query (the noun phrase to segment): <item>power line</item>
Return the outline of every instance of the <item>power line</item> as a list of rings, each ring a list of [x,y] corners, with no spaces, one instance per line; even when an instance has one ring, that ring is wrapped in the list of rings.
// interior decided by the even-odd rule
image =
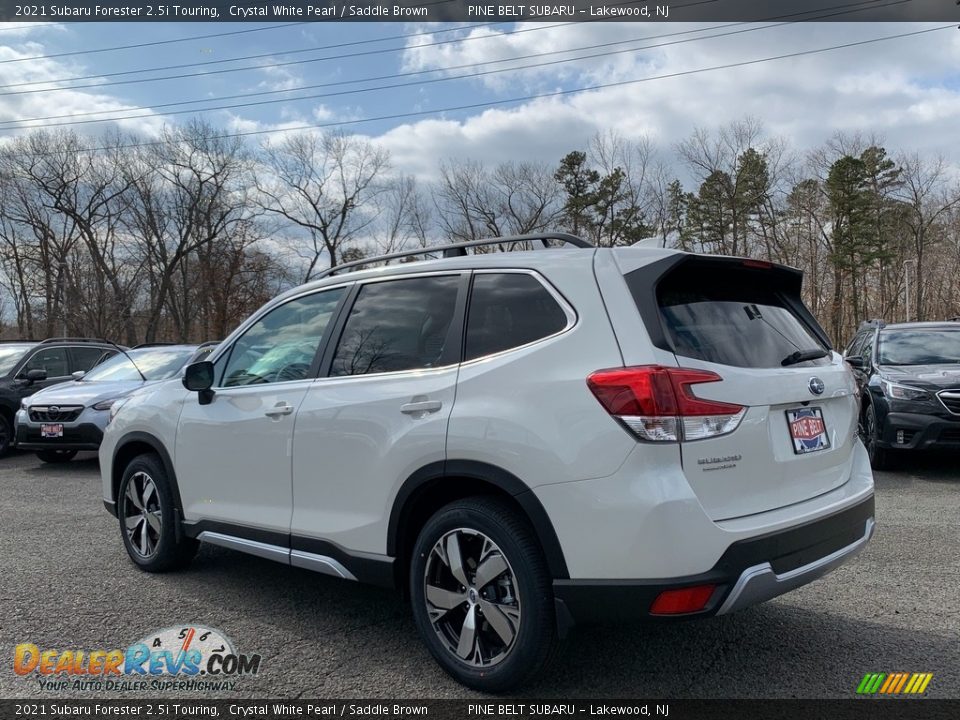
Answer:
[[[274,129],[245,131],[215,135],[209,139],[227,139],[290,132],[344,127],[382,121],[403,119],[500,106],[542,99],[567,96],[599,90],[632,85],[658,80],[688,76],[702,73],[750,66],[763,63],[812,55],[927,34],[957,27],[952,24],[896,34],[813,49],[730,63],[659,75],[529,95],[442,108],[393,114],[327,123],[311,124]],[[96,152],[159,146],[165,143],[161,140],[77,149],[73,152]],[[42,156],[52,155],[56,152],[38,154]]]
[[[60,27],[66,23],[55,22],[43,23],[25,22],[19,25],[9,26],[0,28],[0,32],[17,31],[27,29],[34,29],[38,28],[42,29],[56,27]]]
[[[110,48],[101,48],[97,50],[79,50],[72,52],[49,55],[38,55],[26,58],[14,58],[10,60],[0,60],[0,64],[65,57],[69,55],[87,55],[131,48],[139,48],[211,38],[292,27],[296,25],[314,25],[308,21],[300,23],[287,23],[275,26],[208,35],[202,35],[174,40],[161,40],[133,45],[120,45]],[[209,60],[204,62],[186,63],[179,65],[164,65],[160,67],[126,71],[107,75],[87,75],[56,80],[39,80],[18,85],[38,85],[42,83],[66,82],[74,80],[86,80],[96,77],[108,77],[191,67],[198,67],[276,56],[275,52],[256,55],[244,55],[224,60]],[[438,34],[463,29],[461,26],[444,30],[430,30],[402,35],[390,35],[380,38],[327,45],[299,50],[284,50],[281,54],[290,55],[318,50],[329,50],[356,45],[368,45],[372,43],[415,37],[422,35]],[[506,24],[502,22],[490,22],[481,24],[474,27],[486,27]],[[18,87],[15,85],[6,85],[2,87]]]
[[[165,40],[144,42],[134,44],[65,52],[4,60],[0,60],[1,64],[31,61],[81,55],[94,54],[172,44],[197,40],[239,35],[304,25],[313,25],[311,21],[278,24],[272,24],[263,27]],[[421,2],[420,6],[425,6],[445,4],[452,0],[436,0],[432,2]],[[23,25],[11,28],[0,28],[0,31],[9,30],[19,30],[31,26]],[[65,23],[49,23],[44,26],[59,26]],[[394,39],[408,36],[401,35],[382,39]],[[486,23],[483,25],[491,25],[499,23]],[[416,34],[428,34],[428,32]]]
[[[229,73],[306,64],[331,60],[335,60],[403,51],[410,48],[401,46],[298,60],[189,73],[116,81],[105,83],[91,83],[66,87],[42,88],[0,93],[1,96],[109,87],[120,85],[209,76]],[[289,55],[347,46],[367,44],[395,38],[387,38],[359,41],[335,45],[245,56],[235,58],[177,65],[168,65],[151,68],[55,79],[24,82],[4,85],[0,88],[14,88],[32,85],[44,85],[90,79],[116,77],[190,67],[196,67],[282,55]],[[533,32],[576,23],[571,22],[558,25],[549,25],[433,42],[415,47],[428,47]],[[421,32],[399,37],[412,37],[420,35],[445,33],[464,29],[459,27],[445,30]]]
[[[547,52],[438,68],[309,85],[295,88],[228,95],[217,98],[204,98],[156,104],[147,107],[125,108],[0,121],[0,125],[7,125],[131,111],[151,112],[159,108],[235,99],[242,99],[272,95],[288,94],[293,92],[407,77],[457,70],[613,46],[648,40],[702,33],[714,30],[753,24],[756,21],[744,21],[707,27]],[[801,22],[809,22],[839,15],[850,14],[873,8],[879,0],[862,0],[858,2],[822,8],[816,11],[806,11],[768,17],[763,20],[777,20],[833,10],[839,11],[806,18]],[[617,53],[605,53],[558,61],[448,78],[426,80],[423,84],[439,82],[449,79],[461,79],[483,75],[600,57]],[[410,82],[395,85],[368,88],[329,94],[333,96],[409,86]],[[101,118],[97,120],[60,123],[55,125],[84,124],[149,116],[148,115]],[[263,102],[208,107],[196,109],[200,112],[271,103]],[[778,24],[686,40],[681,42],[718,37],[788,24]],[[325,95],[280,98],[271,102],[288,102],[325,97]],[[902,4],[911,0],[895,0],[879,7]],[[564,23],[535,29],[550,29],[578,23]],[[621,51],[619,53],[650,49],[644,46]],[[193,110],[182,110],[165,113],[169,115],[182,114]],[[675,43],[665,43],[648,47],[653,48],[666,46]]]
[[[704,29],[631,39],[508,58],[439,68],[310,85],[292,89],[276,90],[225,96],[215,99],[207,98],[158,104],[147,107],[115,109],[11,120],[0,121],[4,125],[43,121],[137,110],[148,112],[159,108],[229,99],[238,99],[295,92],[299,91],[414,76],[503,63],[625,44],[645,40],[706,31],[713,28]],[[292,102],[320,97],[325,95],[312,95],[300,97],[282,98],[261,103],[250,103],[238,105],[224,105],[165,113],[169,115],[233,108],[254,104],[263,104],[279,102]],[[331,95],[348,94],[407,86],[412,83],[401,84],[369,88],[363,88]],[[148,116],[134,116],[110,117],[74,123],[56,123],[56,125],[78,124],[92,122],[102,122]],[[489,73],[481,73],[474,75],[462,75],[423,81],[427,83],[480,76]],[[493,72],[501,72],[539,67],[541,65],[523,65],[513,68],[506,68]],[[567,62],[613,54],[603,53],[582,58],[569,58],[558,62]],[[630,52],[647,48],[639,47],[618,52]],[[661,47],[676,43],[664,43],[647,47]],[[692,39],[706,39],[722,36],[715,35]]]
[[[142,69],[47,80],[28,81],[0,86],[2,89],[123,76],[191,67],[202,67],[239,61],[295,54],[367,44],[389,40],[446,33],[464,29],[463,26],[433,31],[423,31],[409,34],[280,52],[264,53],[233,58],[175,65],[168,65]],[[1,96],[108,87],[127,84],[153,82],[280,67],[402,51],[410,49],[406,46],[328,56],[303,60],[265,64],[242,67],[148,78],[142,78],[106,83],[93,83],[63,87],[46,88],[0,93]],[[423,44],[415,47],[430,47],[489,38],[494,38],[574,25],[583,24],[580,20],[563,23],[554,23],[533,28],[524,28],[502,32]],[[695,0],[683,5],[673,6],[677,8],[716,2],[721,0]],[[646,2],[648,0],[624,0],[615,6],[631,5]],[[469,26],[471,30],[505,23],[492,22]],[[867,4],[880,2],[883,0],[864,0]]]
[[[579,61],[724,37],[765,30],[794,24],[793,20],[753,27],[673,41],[529,64],[465,74],[441,77],[415,81],[302,96],[280,98],[167,112],[165,115],[179,115],[194,112],[204,112],[300,101],[357,94],[473,78],[575,62]],[[650,37],[608,42],[594,45],[516,57],[503,60],[490,61],[443,68],[443,71],[501,63],[613,46],[645,40],[707,31],[715,28],[704,28]],[[126,120],[152,117],[152,108],[136,108],[145,114],[114,116],[94,119],[46,123],[44,127],[57,127]],[[2,121],[2,125],[38,122],[65,117],[76,117],[70,114],[33,119]],[[387,78],[422,74],[441,70],[428,70],[394,75]],[[82,115],[101,114],[122,111],[112,110],[108,111],[93,111]],[[816,16],[809,20],[816,20],[844,13]],[[361,81],[342,81],[338,83],[328,83],[327,86]],[[248,96],[259,96],[271,93],[253,93]],[[733,25],[752,25],[754,23],[744,22]],[[897,4],[908,0],[897,0]]]
[[[133,44],[86,50],[82,50],[10,59],[0,60],[0,65],[4,64],[66,57],[72,56],[103,53],[131,49],[135,49],[207,39],[245,34],[260,32],[302,25],[313,24],[308,22],[296,22],[227,32],[202,35],[158,41],[152,41]],[[4,29],[22,29],[21,27]],[[62,25],[62,22],[55,25]]]

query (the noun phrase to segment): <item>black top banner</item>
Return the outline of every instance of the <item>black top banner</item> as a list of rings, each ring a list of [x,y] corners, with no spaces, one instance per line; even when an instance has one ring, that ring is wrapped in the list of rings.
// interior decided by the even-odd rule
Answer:
[[[64,0],[57,2],[0,0],[0,22],[305,22],[348,22],[367,21],[390,22],[519,22],[524,21],[581,22],[693,22],[764,21],[775,17],[800,21],[913,22],[960,22],[960,7],[957,0],[767,0],[572,0],[551,3],[501,2],[489,0],[279,0],[275,2],[240,0],[234,3],[211,0]]]

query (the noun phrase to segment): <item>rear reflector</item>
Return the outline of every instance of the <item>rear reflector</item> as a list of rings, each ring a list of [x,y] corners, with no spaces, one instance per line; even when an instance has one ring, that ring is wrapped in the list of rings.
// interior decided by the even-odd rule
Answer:
[[[650,607],[650,614],[655,615],[670,615],[694,613],[704,609],[716,589],[715,585],[710,584],[665,591],[658,595]]]
[[[675,442],[681,440],[698,440],[730,433],[738,427],[747,410],[744,406],[698,398],[691,389],[691,385],[720,381],[721,377],[715,373],[702,370],[651,365],[602,370],[592,373],[587,379],[588,386],[598,400],[609,413],[618,419],[637,437],[645,441]]]

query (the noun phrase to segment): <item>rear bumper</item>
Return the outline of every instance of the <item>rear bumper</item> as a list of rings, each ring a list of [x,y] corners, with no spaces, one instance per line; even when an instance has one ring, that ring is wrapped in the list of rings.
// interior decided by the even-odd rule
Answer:
[[[875,531],[875,520],[871,518],[865,522],[863,534],[858,540],[825,556],[793,570],[778,574],[769,561],[750,568],[743,572],[717,611],[718,615],[730,613],[768,600],[808,583],[825,575],[856,555],[865,547]]]
[[[821,577],[851,558],[864,548],[875,530],[873,494],[867,499],[842,511],[799,526],[734,543],[727,549],[713,568],[697,575],[659,580],[554,580],[558,619],[561,629],[573,623],[634,619],[666,620],[726,614],[770,599]],[[651,604],[661,592],[706,584],[718,586],[702,611],[680,615],[659,616],[650,614]]]
[[[960,448],[960,417],[951,420],[937,415],[897,412],[889,412],[885,418],[880,446],[888,448],[903,449]],[[904,440],[899,443],[898,438]],[[897,435],[902,432],[902,436]]]
[[[102,438],[102,431],[98,426],[90,423],[82,423],[75,425],[64,424],[63,436],[59,438],[42,438],[39,425],[17,423],[15,438],[16,447],[20,449],[37,451],[48,450],[62,450],[95,451],[99,448]]]

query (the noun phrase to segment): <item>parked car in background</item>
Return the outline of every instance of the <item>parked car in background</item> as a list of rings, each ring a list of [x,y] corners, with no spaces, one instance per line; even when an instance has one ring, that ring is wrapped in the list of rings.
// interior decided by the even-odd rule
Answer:
[[[503,691],[529,680],[551,656],[557,640],[576,622],[685,618],[728,614],[808,583],[850,559],[868,543],[874,528],[873,480],[865,450],[857,437],[856,385],[846,365],[801,299],[801,271],[750,259],[697,255],[663,249],[597,248],[574,236],[546,235],[476,241],[414,251],[442,254],[444,259],[364,269],[349,264],[273,300],[250,317],[205,361],[190,364],[181,379],[156,384],[114,404],[99,453],[104,500],[132,562],[146,572],[162,572],[188,564],[200,540],[330,575],[405,589],[422,639],[438,663],[457,680],[482,691]],[[547,250],[467,255],[466,248],[540,242]],[[363,263],[412,256],[403,252]],[[559,239],[575,248],[551,247]]]
[[[22,399],[44,388],[70,380],[74,373],[86,372],[118,352],[120,348],[105,340],[65,337],[48,339],[41,342],[27,341],[0,342],[0,456],[4,455],[11,446],[14,439],[14,421]]]
[[[887,468],[902,451],[935,448],[960,449],[960,322],[955,321],[888,324],[881,321],[871,321],[862,325],[846,349],[844,357],[855,373],[861,397],[860,432],[874,469]]]
[[[188,363],[204,358],[216,346],[216,342],[199,345],[155,344],[120,352],[72,381],[51,386],[23,399],[15,421],[16,447],[35,451],[41,461],[55,463],[70,461],[80,450],[97,450],[113,403],[146,385],[176,376]]]

